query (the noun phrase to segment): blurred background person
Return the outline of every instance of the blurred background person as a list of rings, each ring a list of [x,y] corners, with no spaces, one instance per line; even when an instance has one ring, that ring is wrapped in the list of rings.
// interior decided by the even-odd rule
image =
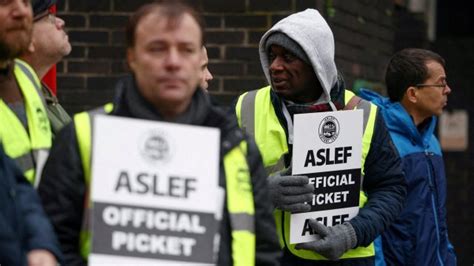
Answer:
[[[32,11],[29,1],[18,0],[0,1],[0,144],[0,265],[44,265],[52,266],[57,265],[57,259],[61,257],[57,241],[52,228],[42,209],[39,199],[33,188],[24,177],[23,173],[28,173],[29,181],[33,181],[35,170],[35,159],[41,159],[34,155],[40,149],[48,149],[51,144],[51,132],[42,100],[39,94],[39,81],[31,68],[21,60],[14,60],[27,48],[31,38],[32,18]],[[4,149],[15,159],[14,161],[5,154]],[[21,170],[17,166],[23,166]]]
[[[28,49],[19,57],[26,62],[33,68],[41,80],[53,66],[60,61],[71,52],[71,45],[69,42],[68,36],[64,30],[65,22],[60,18],[51,12],[51,7],[56,4],[56,0],[34,0],[31,2],[33,10],[33,25],[31,42]],[[53,137],[57,134],[62,127],[71,121],[70,117],[64,109],[59,103],[57,98],[45,82],[41,82],[42,91],[46,102],[47,112],[52,129]]]
[[[25,176],[33,184],[41,172],[42,167],[47,158],[52,141],[51,127],[48,119],[40,82],[34,70],[25,62],[16,58],[26,51],[31,42],[32,24],[32,9],[29,1],[11,0],[0,2],[0,123],[0,141],[6,154],[15,160]]]
[[[210,72],[208,68],[208,63],[209,61],[206,47],[204,45],[202,48],[203,58],[201,67],[202,71],[202,78],[200,83],[200,87],[206,91],[208,91],[207,90],[209,86],[209,81],[213,80],[213,76]]]

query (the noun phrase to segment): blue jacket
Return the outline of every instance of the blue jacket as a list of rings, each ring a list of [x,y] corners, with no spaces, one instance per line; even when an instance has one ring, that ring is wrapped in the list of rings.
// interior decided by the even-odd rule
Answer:
[[[44,249],[48,250],[54,254],[59,262],[61,258],[61,254],[57,240],[52,227],[42,208],[40,200],[35,191],[12,160],[6,156],[2,148],[0,146],[0,265],[27,265],[27,253],[32,250],[37,249]]]
[[[404,209],[399,217],[382,236],[382,243],[385,259],[388,265],[456,265],[456,259],[453,248],[448,239],[446,219],[446,180],[444,164],[441,149],[438,141],[434,134],[436,123],[436,116],[425,121],[420,131],[416,126],[410,116],[399,102],[392,102],[388,99],[374,92],[362,89],[358,96],[371,101],[379,107],[384,117],[388,129],[401,158],[408,186],[408,193]]]

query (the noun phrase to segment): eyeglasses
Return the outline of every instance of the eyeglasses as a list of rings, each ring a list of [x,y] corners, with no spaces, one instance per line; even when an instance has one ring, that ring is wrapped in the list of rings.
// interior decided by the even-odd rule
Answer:
[[[47,17],[47,21],[53,24],[57,23],[56,22],[56,15],[48,10],[43,13],[38,15],[39,16],[34,17],[33,22],[37,22],[41,20],[46,17]]]
[[[446,83],[442,83],[444,84],[417,84],[414,86],[420,88],[425,87],[432,87],[445,88],[449,85]]]

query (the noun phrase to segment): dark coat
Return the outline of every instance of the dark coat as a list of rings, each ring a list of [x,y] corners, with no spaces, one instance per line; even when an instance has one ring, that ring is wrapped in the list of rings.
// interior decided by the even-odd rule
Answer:
[[[50,156],[45,166],[39,189],[40,195],[45,205],[45,209],[50,217],[58,235],[65,257],[66,265],[82,265],[86,263],[79,254],[79,235],[83,218],[83,210],[85,187],[82,163],[79,154],[74,124],[70,124],[63,129],[57,137],[51,151]],[[249,142],[247,160],[251,172],[255,207],[256,265],[276,265],[281,254],[272,213],[272,208],[268,193],[265,174],[259,153],[255,144],[247,139],[242,133],[235,122],[227,117],[224,112],[212,105],[207,94],[198,89],[193,97],[191,105],[184,115],[178,118],[175,122],[180,123],[218,128],[221,132],[221,153],[219,185],[225,189],[225,176],[222,159],[226,152],[236,146],[245,139]],[[139,118],[157,121],[162,121],[161,117],[149,103],[138,93],[133,78],[127,78],[119,82],[117,89],[117,95],[111,115],[124,117]],[[229,214],[225,206],[220,227],[221,241],[218,258],[218,265],[232,265],[231,248],[231,235],[229,219]]]
[[[13,160],[8,157],[0,146],[0,265],[27,265],[27,253],[32,250],[37,249],[44,249],[49,251],[55,255],[59,261],[61,258],[61,252],[52,226],[43,210],[36,192],[17,167]]]

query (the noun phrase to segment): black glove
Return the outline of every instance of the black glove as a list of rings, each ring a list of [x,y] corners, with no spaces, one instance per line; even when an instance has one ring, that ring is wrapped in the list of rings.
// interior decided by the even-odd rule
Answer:
[[[352,225],[348,222],[331,227],[327,227],[315,220],[310,220],[309,223],[311,227],[317,234],[317,240],[310,242],[298,244],[294,247],[297,249],[302,249],[311,250],[322,255],[330,260],[336,260],[340,258],[346,251],[355,247],[357,243],[357,237]]]
[[[310,204],[304,203],[312,201],[313,195],[314,187],[309,184],[309,180],[307,176],[290,176],[291,170],[286,168],[286,170],[279,172],[267,178],[268,182],[270,194],[274,207],[284,211],[295,212],[299,212],[310,211],[311,207]]]

